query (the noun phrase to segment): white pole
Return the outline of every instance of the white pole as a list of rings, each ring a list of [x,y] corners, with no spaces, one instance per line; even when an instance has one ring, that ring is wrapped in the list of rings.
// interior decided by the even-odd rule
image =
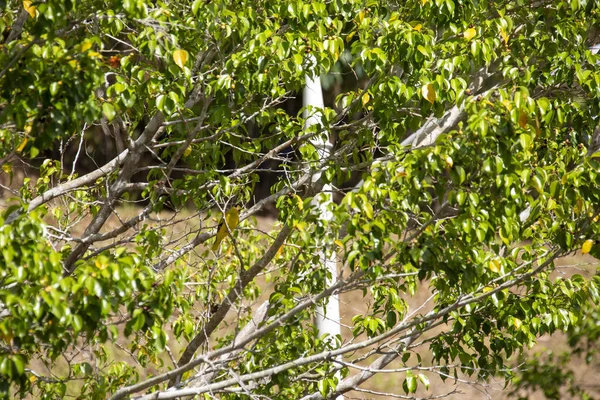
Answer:
[[[320,114],[319,110],[324,108],[321,84],[319,75],[313,78],[306,75],[306,85],[304,89],[303,104],[305,108],[304,115],[306,119],[305,128],[320,124]],[[327,303],[323,308],[317,310],[315,323],[320,336],[327,335],[331,340],[341,333],[339,301],[338,294],[330,296]],[[337,279],[337,263],[336,254],[331,247],[334,238],[330,240],[325,240],[320,249],[320,260],[328,275],[325,283],[326,287],[333,285]],[[329,208],[332,201],[332,188],[331,184],[326,184],[320,194],[314,199],[320,210],[320,218],[326,222],[331,222],[333,215]],[[331,145],[328,137],[318,136],[311,143],[316,147],[321,159],[325,159],[330,155]],[[313,182],[321,178],[321,172],[313,175]],[[344,396],[338,396],[336,400],[342,400]],[[338,383],[341,379],[337,373]],[[305,107],[311,106],[310,111]],[[315,62],[314,57],[311,61]]]

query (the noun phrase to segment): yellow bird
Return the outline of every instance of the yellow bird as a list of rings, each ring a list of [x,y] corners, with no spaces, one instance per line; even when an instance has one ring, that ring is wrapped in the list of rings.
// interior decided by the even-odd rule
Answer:
[[[239,222],[239,211],[238,207],[234,207],[225,213],[225,218],[220,221],[217,232],[215,241],[212,247],[212,251],[217,251],[222,240],[228,235],[229,231],[233,231],[237,226]]]

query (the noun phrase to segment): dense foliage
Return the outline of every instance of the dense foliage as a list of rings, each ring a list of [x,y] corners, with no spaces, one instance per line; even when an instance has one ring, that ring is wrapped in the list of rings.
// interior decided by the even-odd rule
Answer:
[[[514,392],[538,388],[541,378],[556,377],[547,383],[572,384],[564,359],[543,369],[523,351],[543,335],[566,331],[572,345],[593,357],[597,331],[600,276],[586,273],[555,275],[555,260],[578,251],[600,257],[600,163],[598,123],[600,91],[600,57],[590,49],[599,42],[600,5],[594,0],[422,0],[244,1],[49,0],[0,2],[0,155],[5,203],[0,220],[0,389],[5,396],[101,398],[175,398],[204,393],[206,398],[326,399],[355,389],[388,366],[402,383],[397,392],[439,396],[452,389],[428,387],[432,376],[486,381],[495,376],[514,382]],[[320,336],[313,323],[314,314],[332,295],[357,296],[364,296],[368,308],[352,317],[342,339]],[[298,106],[306,78],[321,75],[328,106],[321,110]],[[214,252],[210,248],[220,217],[233,206],[240,207],[240,223]],[[322,256],[337,255],[341,274],[329,288]],[[277,221],[265,231],[254,217],[267,208],[277,208]],[[340,201],[324,203],[330,212],[323,214],[324,187],[333,187]],[[547,397],[559,399],[561,386],[544,387]],[[305,128],[305,116],[317,113],[319,123]],[[331,151],[323,152],[316,143],[331,140]],[[575,385],[571,392],[587,396]],[[416,304],[419,293],[428,299]]]

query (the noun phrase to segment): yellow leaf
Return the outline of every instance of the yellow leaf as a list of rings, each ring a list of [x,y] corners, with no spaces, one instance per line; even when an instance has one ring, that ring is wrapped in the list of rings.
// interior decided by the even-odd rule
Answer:
[[[82,42],[80,48],[80,52],[84,52],[88,50],[92,47],[92,45],[91,41],[87,40],[86,40]]]
[[[10,163],[5,163],[2,165],[2,169],[5,173],[10,174],[12,171],[12,164]]]
[[[521,110],[519,114],[518,121],[520,127],[524,129],[525,128],[526,128],[528,120],[527,114],[523,111]]]
[[[285,244],[282,244],[277,251],[275,257],[281,257],[281,256],[283,253],[283,251]]]
[[[297,203],[297,207],[301,212],[303,209],[303,201],[301,197],[299,195],[295,194],[294,193],[294,197]]]
[[[424,5],[430,0],[421,0],[422,5]]]
[[[492,272],[497,273],[499,273],[501,269],[501,265],[499,260],[497,259],[493,259],[489,261],[489,268]]]
[[[422,89],[422,93],[423,97],[431,103],[433,104],[435,102],[436,98],[436,93],[434,87],[432,83],[428,83],[428,84],[423,86]]]
[[[476,31],[474,28],[470,28],[466,30],[463,35],[465,39],[469,40],[469,41],[475,37],[476,35]]]
[[[188,157],[192,152],[192,148],[193,147],[189,146],[184,150],[183,156],[186,157]]]
[[[416,24],[413,28],[413,30],[415,30],[419,32],[420,32],[422,28],[422,24]]]
[[[339,247],[342,248],[344,248],[344,245],[342,241],[338,239],[333,242]]]
[[[360,11],[358,15],[358,21],[360,25],[363,22],[365,13],[363,12],[365,11]]]
[[[188,53],[187,51],[182,49],[179,49],[173,52],[173,58],[176,64],[183,70],[185,66],[188,57]]]
[[[362,97],[361,99],[362,101],[362,105],[365,106],[369,102],[370,98],[370,96],[368,92],[365,92]]]
[[[500,34],[504,41],[505,45],[509,44],[508,43],[509,38],[507,34],[504,30],[505,29],[501,29],[500,32]]]
[[[95,265],[98,269],[102,270],[108,267],[108,261],[106,258],[101,256],[101,257],[95,260]]]
[[[522,325],[522,321],[520,319],[516,318],[514,318],[513,324],[516,329],[520,329],[521,325]]]
[[[28,0],[24,0],[23,2],[23,6],[24,8],[29,14],[32,18],[35,18],[36,14],[36,7],[32,5],[32,1]]]
[[[293,226],[300,231],[304,231],[306,226],[306,222],[304,221],[294,221]]]
[[[27,137],[25,137],[21,142],[17,148],[16,151],[18,153],[22,152],[28,142],[29,138]]]
[[[404,177],[408,175],[406,171],[402,168],[401,167],[396,170],[396,177]]]
[[[346,37],[346,42],[350,42],[355,34],[356,34],[356,31],[351,31]]]
[[[586,254],[590,252],[593,245],[594,241],[590,239],[589,239],[585,241],[582,246],[582,254]]]

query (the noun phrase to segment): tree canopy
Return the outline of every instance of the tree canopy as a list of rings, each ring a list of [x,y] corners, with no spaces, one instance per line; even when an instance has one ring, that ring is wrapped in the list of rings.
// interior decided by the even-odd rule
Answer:
[[[578,252],[600,257],[600,128],[600,59],[594,48],[599,42],[600,4],[594,0],[470,0],[346,1],[214,0],[171,0],[0,1],[0,157],[3,198],[0,219],[0,390],[5,397],[147,399],[201,398],[322,399],[362,390],[366,381],[378,373],[393,374],[398,395],[440,396],[451,392],[454,380],[505,379],[516,391],[534,389],[547,377],[545,396],[560,399],[561,384],[570,382],[564,359],[542,371],[526,351],[542,335],[565,331],[572,347],[592,357],[598,334],[600,277],[593,272],[557,274],[555,261]],[[320,335],[313,322],[316,313],[336,295],[363,299],[366,311],[350,315],[341,336]],[[321,76],[326,107],[302,106],[302,91],[308,79]],[[220,219],[235,206],[240,215],[215,251],[211,249]],[[323,259],[335,254],[339,272],[333,284]],[[447,387],[429,387],[434,376],[449,378]],[[267,210],[275,210],[272,224],[256,218]],[[568,389],[585,397],[583,390],[572,384]]]

